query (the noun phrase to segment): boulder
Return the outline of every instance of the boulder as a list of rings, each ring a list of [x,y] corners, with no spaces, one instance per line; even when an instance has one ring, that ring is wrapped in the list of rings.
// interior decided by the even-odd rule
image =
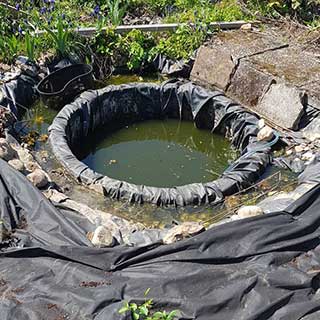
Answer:
[[[204,226],[200,223],[194,222],[185,222],[180,225],[178,225],[169,230],[165,236],[163,238],[163,243],[166,244],[170,244],[181,240],[198,234],[204,231],[205,230]]]

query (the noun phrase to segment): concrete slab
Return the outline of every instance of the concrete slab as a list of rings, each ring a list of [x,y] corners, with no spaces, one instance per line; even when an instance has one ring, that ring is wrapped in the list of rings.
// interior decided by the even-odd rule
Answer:
[[[253,108],[257,105],[259,101],[270,86],[274,78],[273,77],[258,70],[254,68],[250,62],[245,60],[241,60],[239,65],[233,77],[232,78],[231,83],[227,90],[227,95],[238,101],[244,105]]]
[[[235,68],[235,64],[232,59],[231,55],[226,51],[221,52],[221,50],[214,48],[204,47],[200,47],[199,51],[190,76],[191,80],[202,85],[209,87],[217,87],[220,89],[225,90],[228,85]]]
[[[294,130],[298,129],[298,125],[301,118],[304,113],[304,109],[307,102],[306,97],[303,92],[295,88],[284,83],[279,83],[275,84],[272,84],[269,89],[258,104],[254,109],[256,111],[261,115],[272,121],[281,127]]]

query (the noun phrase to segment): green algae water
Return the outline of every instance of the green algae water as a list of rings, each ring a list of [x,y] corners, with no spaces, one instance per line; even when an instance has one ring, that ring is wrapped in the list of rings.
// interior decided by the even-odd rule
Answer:
[[[192,122],[169,119],[162,120],[147,121],[136,123],[106,135],[104,139],[98,138],[89,142],[92,147],[89,153],[82,161],[95,171],[113,178],[137,184],[160,187],[170,187],[199,182],[207,182],[216,179],[228,166],[235,156],[235,152],[228,141],[221,136],[213,134],[209,131],[197,129]]]

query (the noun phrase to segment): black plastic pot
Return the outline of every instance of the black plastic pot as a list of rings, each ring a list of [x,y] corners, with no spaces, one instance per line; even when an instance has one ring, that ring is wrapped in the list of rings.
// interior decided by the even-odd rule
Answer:
[[[79,94],[84,91],[88,89],[93,88],[93,69],[91,65],[83,64],[77,64],[65,67],[50,74],[41,81],[37,86],[37,90],[43,102],[48,106],[52,108],[58,109],[70,102]]]

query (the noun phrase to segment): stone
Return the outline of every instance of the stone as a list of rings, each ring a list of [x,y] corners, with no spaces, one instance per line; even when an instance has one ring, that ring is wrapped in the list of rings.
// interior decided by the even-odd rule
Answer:
[[[265,125],[265,120],[264,119],[260,119],[258,122],[258,129],[262,129]]]
[[[104,226],[98,226],[95,230],[92,236],[91,243],[95,246],[100,248],[103,247],[109,247],[113,245],[114,243],[114,239],[112,234],[111,231]]]
[[[305,168],[305,164],[301,159],[297,158],[295,158],[291,163],[290,169],[295,173],[301,173]]]
[[[29,150],[22,148],[17,148],[16,150],[19,158],[25,165],[27,162],[31,162],[34,161],[33,157],[30,152]]]
[[[58,203],[61,203],[69,199],[69,197],[62,193],[54,189],[50,189],[45,192],[44,193],[47,198],[51,201]]]
[[[41,169],[41,168],[38,163],[37,163],[34,161],[29,161],[25,163],[24,163],[27,170],[27,171],[32,172],[33,172],[37,169]]]
[[[35,171],[27,175],[27,177],[32,183],[32,184],[38,188],[42,188],[46,186],[48,183],[49,182],[46,174],[43,170],[39,169],[36,169]]]
[[[260,141],[271,141],[273,138],[273,130],[269,126],[265,126],[258,132],[257,136],[257,140]]]
[[[211,48],[202,46],[199,50],[193,67],[191,73],[190,77],[192,81],[196,82],[205,86],[213,87],[217,87],[223,90],[227,88],[231,77],[234,72],[235,64],[229,52],[227,52],[218,48]]]
[[[292,155],[293,151],[292,149],[288,149],[287,151],[286,149],[286,155],[288,156]]]
[[[258,70],[254,68],[252,64],[248,61],[243,61],[241,60],[231,80],[230,85],[227,90],[227,94],[233,98],[237,101],[248,107],[253,108],[256,106],[273,81],[273,77]]]
[[[263,210],[258,206],[254,206],[254,205],[252,206],[245,206],[240,208],[237,213],[238,217],[242,219],[243,218],[245,218],[257,216],[264,214]]]
[[[21,160],[17,159],[11,159],[13,160],[9,160],[8,163],[9,165],[18,171],[23,172],[24,172],[25,168],[23,162]]]
[[[247,24],[243,24],[240,28],[242,30],[246,30],[244,31],[251,30],[252,30],[252,24],[250,23],[245,23]]]
[[[181,240],[198,234],[204,231],[205,230],[204,226],[200,223],[196,222],[185,222],[183,223],[172,228],[171,228],[163,238],[163,243],[166,244],[170,244]]]
[[[297,130],[299,122],[301,118],[305,111],[304,110],[306,101],[306,97],[304,93],[295,88],[283,83],[280,83],[271,85],[269,89],[262,98],[260,102],[254,109],[257,113],[269,119],[277,125],[284,128],[288,129]]]
[[[313,142],[316,140],[320,139],[320,118],[316,118],[310,122],[302,131],[302,136],[312,142]]]
[[[5,138],[0,138],[0,158],[4,159],[4,160],[8,161],[12,159],[16,156],[16,152],[15,151],[7,141]]]
[[[304,151],[304,146],[300,145],[296,146],[295,147],[295,151],[296,153],[300,153]]]
[[[312,161],[315,157],[315,155],[310,151],[305,152],[302,156],[301,159],[305,161]]]

